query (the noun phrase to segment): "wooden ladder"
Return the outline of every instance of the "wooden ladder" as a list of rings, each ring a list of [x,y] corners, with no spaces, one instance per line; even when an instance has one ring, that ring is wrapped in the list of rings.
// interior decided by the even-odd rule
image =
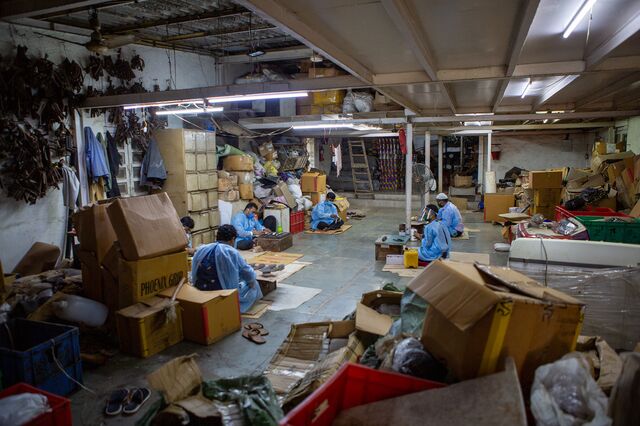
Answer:
[[[354,192],[356,198],[374,198],[373,186],[364,142],[361,138],[357,140],[349,140],[348,143],[352,176]]]

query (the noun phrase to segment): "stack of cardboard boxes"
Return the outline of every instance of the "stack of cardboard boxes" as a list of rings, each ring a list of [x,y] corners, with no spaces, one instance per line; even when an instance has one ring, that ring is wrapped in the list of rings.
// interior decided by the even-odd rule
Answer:
[[[225,173],[220,173],[220,177],[218,185],[219,193],[219,199],[230,202],[236,201],[240,199],[245,200],[249,200],[253,199],[253,184],[255,177],[253,170],[253,161],[252,157],[243,155],[233,155],[225,157],[223,164]],[[223,180],[226,181],[221,185]],[[223,174],[226,177],[222,178]]]
[[[533,171],[529,172],[529,187],[533,193],[533,202],[530,209],[532,214],[541,214],[546,218],[553,218],[555,215],[555,207],[560,204],[562,196],[563,182],[563,170],[551,170],[549,171]]]
[[[327,191],[326,186],[326,175],[316,172],[305,172],[301,178],[301,189],[304,195],[309,196],[314,206],[319,203],[325,200]]]
[[[342,113],[342,106],[346,90],[332,90],[334,91],[314,92],[311,96],[296,98],[296,115],[329,114]],[[332,77],[344,74],[344,72],[334,67],[326,68],[322,68],[310,67],[308,71],[308,78],[313,79],[317,78]]]

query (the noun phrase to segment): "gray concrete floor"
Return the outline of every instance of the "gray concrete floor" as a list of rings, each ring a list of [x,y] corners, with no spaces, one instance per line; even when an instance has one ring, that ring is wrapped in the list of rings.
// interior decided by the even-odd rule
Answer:
[[[144,406],[137,415],[129,417],[121,416],[105,419],[102,414],[106,398],[112,390],[122,387],[147,386],[145,376],[173,358],[181,355],[198,354],[198,363],[206,379],[261,373],[287,334],[292,323],[340,319],[353,311],[362,293],[377,289],[386,283],[392,282],[403,288],[410,280],[381,270],[383,263],[374,261],[374,242],[379,235],[396,232],[404,217],[404,209],[379,209],[363,210],[367,215],[366,219],[349,221],[353,228],[342,234],[330,236],[299,234],[294,237],[294,245],[288,252],[305,254],[301,260],[313,263],[283,282],[289,284],[323,289],[322,292],[295,310],[275,312],[267,311],[259,320],[270,332],[266,344],[258,346],[249,342],[238,332],[210,346],[203,346],[185,341],[145,360],[119,354],[110,360],[104,367],[84,371],[84,384],[95,392],[95,396],[84,389],[71,396],[74,425],[131,425],[142,416],[148,405]],[[482,216],[478,213],[463,214],[466,226],[480,231],[470,233],[470,240],[454,240],[454,251],[490,253],[492,265],[506,265],[506,254],[493,251],[493,243],[501,241],[500,228],[482,222]],[[156,400],[159,396],[154,392],[150,401]]]

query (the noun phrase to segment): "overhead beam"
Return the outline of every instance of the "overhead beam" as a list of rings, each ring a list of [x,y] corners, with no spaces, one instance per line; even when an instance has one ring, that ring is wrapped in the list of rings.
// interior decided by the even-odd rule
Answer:
[[[533,120],[556,119],[593,119],[627,117],[640,115],[640,110],[631,110],[627,111],[605,111],[583,112],[550,113],[540,114],[485,114],[461,116],[460,115],[450,116],[416,117],[412,118],[413,123],[437,123],[452,122],[475,121],[514,121]]]
[[[81,1],[65,0],[9,0],[0,2],[0,20],[9,20],[23,18],[27,18],[43,14],[53,13],[57,13],[76,8],[98,6],[102,3],[108,3],[104,0],[85,0]]]
[[[412,51],[418,62],[432,81],[437,81],[438,77],[434,59],[428,44],[427,38],[423,32],[420,24],[416,19],[417,14],[412,10],[404,0],[382,0],[382,4],[395,26],[400,32]],[[439,83],[439,91],[448,107],[455,113],[456,109],[453,99],[444,83]]]
[[[177,41],[181,41],[211,36],[219,37],[264,31],[278,29],[274,26],[270,25],[264,25],[257,27],[252,27],[248,26],[241,28],[223,30],[205,31],[173,35],[171,36],[164,36],[160,39],[165,42]]]
[[[522,7],[517,20],[516,30],[511,39],[509,50],[509,57],[507,63],[506,77],[512,76],[514,72],[527,36],[541,0],[527,0],[525,5]],[[493,111],[495,112],[504,98],[504,94],[510,81],[508,79],[501,82],[496,93],[493,103]]]
[[[633,84],[640,82],[640,72],[635,72],[589,95],[581,99],[576,102],[576,108],[581,108],[599,101],[602,99],[628,89]]]
[[[563,78],[550,87],[534,102],[532,112],[538,109],[555,95],[566,87],[579,77],[579,75],[568,75]]]
[[[588,69],[592,68],[607,57],[609,55],[619,46],[640,31],[640,11],[634,16],[628,22],[618,29],[613,36],[606,40],[587,56],[586,63]]]
[[[111,0],[102,2],[98,5],[84,6],[67,9],[55,12],[51,12],[34,16],[32,18],[40,20],[48,19],[71,14],[81,12],[87,11],[91,9],[103,10],[108,8],[130,4],[139,2],[136,0]]]
[[[563,129],[601,128],[611,127],[615,125],[615,121],[609,121],[605,122],[568,123],[544,124],[532,124],[502,125],[480,126],[464,126],[442,127],[437,126],[425,128],[431,131],[437,131],[460,132],[464,131],[470,133],[478,131],[497,130],[540,130]]]
[[[313,51],[305,46],[306,47],[294,48],[289,48],[265,51],[264,55],[252,58],[245,54],[231,55],[220,57],[217,63],[226,64],[264,62],[287,60],[297,60],[311,57]]]

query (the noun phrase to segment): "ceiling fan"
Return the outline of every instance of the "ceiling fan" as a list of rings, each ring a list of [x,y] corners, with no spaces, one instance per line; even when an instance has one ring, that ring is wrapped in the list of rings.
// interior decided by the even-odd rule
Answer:
[[[111,37],[104,37],[101,32],[101,27],[97,11],[93,10],[89,19],[89,24],[93,31],[90,36],[91,40],[83,45],[85,48],[94,53],[102,54],[106,53],[111,49],[118,48],[136,42],[136,36],[133,34],[118,35]]]

